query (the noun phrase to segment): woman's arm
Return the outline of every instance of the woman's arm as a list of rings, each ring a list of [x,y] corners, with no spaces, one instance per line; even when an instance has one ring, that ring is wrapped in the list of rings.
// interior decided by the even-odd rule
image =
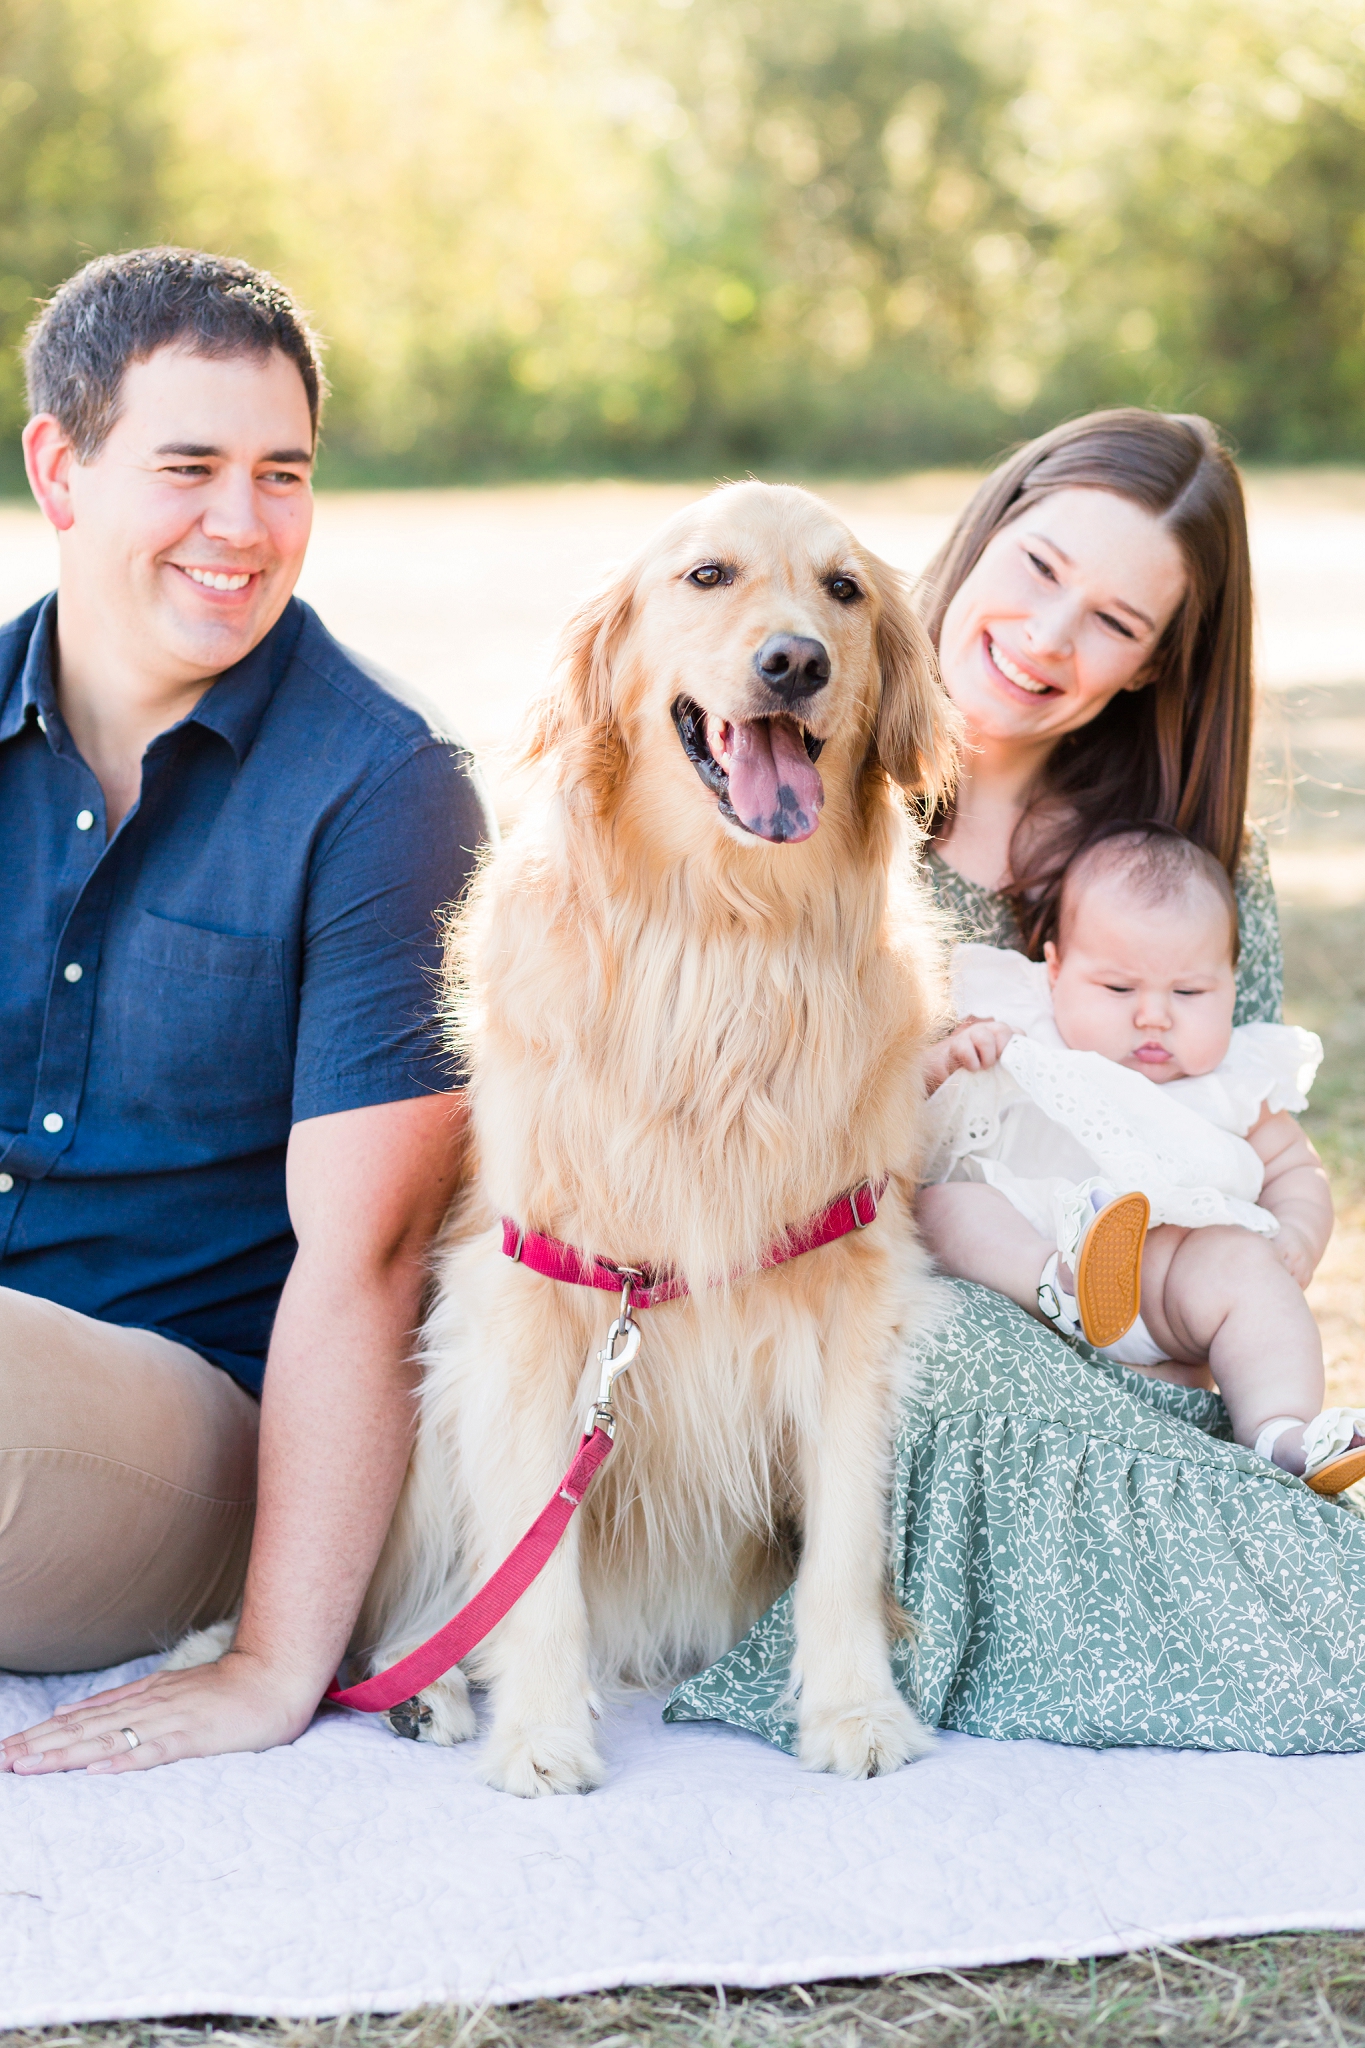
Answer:
[[[287,1156],[289,1209],[300,1247],[284,1289],[271,1341],[263,1401],[257,1517],[241,1621],[234,1648],[215,1665],[153,1675],[79,1703],[3,1744],[4,1766],[24,1774],[82,1768],[116,1773],[189,1757],[287,1744],[306,1728],[343,1655],[403,1480],[415,1422],[412,1340],[420,1310],[430,1244],[457,1186],[464,1148],[465,1106],[460,1097],[433,1095],[312,1118],[293,1127]],[[131,1725],[140,1745],[131,1751],[120,1730]]]
[[[1259,1203],[1276,1217],[1281,1227],[1273,1244],[1299,1286],[1307,1287],[1330,1239],[1334,1214],[1329,1182],[1318,1155],[1299,1125],[1288,1112],[1266,1112],[1248,1135],[1250,1143],[1263,1161],[1265,1172]]]

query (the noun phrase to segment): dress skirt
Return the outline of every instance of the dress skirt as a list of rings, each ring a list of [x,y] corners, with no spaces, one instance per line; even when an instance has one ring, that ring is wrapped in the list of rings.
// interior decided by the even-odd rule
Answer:
[[[914,1349],[912,1386],[896,1441],[893,1489],[893,1585],[916,1630],[893,1651],[897,1682],[926,1724],[998,1739],[1036,1738],[1085,1746],[1150,1745],[1287,1754],[1365,1749],[1365,1520],[1347,1497],[1332,1502],[1233,1442],[1219,1397],[1153,1380],[1054,1335],[990,1289],[945,1282],[953,1314]],[[675,1689],[664,1711],[668,1721],[721,1720],[794,1750],[791,1596],[785,1593],[728,1655]]]

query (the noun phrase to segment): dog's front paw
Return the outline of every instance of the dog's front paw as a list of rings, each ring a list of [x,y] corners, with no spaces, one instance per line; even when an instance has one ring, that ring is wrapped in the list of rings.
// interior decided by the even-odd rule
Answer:
[[[832,1707],[800,1713],[798,1757],[803,1768],[825,1770],[856,1779],[885,1774],[926,1753],[934,1740],[898,1694],[891,1694],[851,1708]]]
[[[411,1699],[400,1703],[388,1711],[386,1718],[397,1735],[450,1747],[471,1738],[476,1733],[476,1716],[463,1675],[456,1669]]]
[[[604,1768],[590,1733],[570,1727],[541,1726],[499,1732],[495,1729],[480,1774],[489,1786],[526,1798],[556,1793],[587,1792],[603,1782]]]
[[[216,1662],[232,1647],[237,1627],[237,1616],[227,1619],[186,1635],[175,1645],[161,1668],[166,1671],[188,1670]]]

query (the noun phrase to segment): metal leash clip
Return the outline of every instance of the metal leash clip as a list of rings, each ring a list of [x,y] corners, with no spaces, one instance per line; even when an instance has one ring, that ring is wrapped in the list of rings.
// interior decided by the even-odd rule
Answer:
[[[599,1429],[614,1440],[615,1417],[611,1402],[612,1391],[616,1380],[627,1371],[639,1351],[641,1331],[632,1314],[630,1297],[634,1283],[643,1276],[638,1269],[615,1267],[623,1281],[620,1305],[617,1316],[609,1328],[604,1344],[597,1357],[601,1372],[597,1399],[588,1412],[585,1425],[585,1435]],[[618,1341],[623,1347],[618,1353]]]

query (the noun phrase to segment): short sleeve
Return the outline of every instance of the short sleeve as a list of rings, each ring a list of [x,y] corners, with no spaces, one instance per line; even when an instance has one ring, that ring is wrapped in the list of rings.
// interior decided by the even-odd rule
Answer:
[[[1266,840],[1261,830],[1250,826],[1235,883],[1239,919],[1240,943],[1234,1024],[1280,1023],[1283,1010],[1283,953],[1277,908]]]
[[[309,880],[294,1078],[293,1121],[461,1086],[464,1074],[443,1045],[436,1017],[444,916],[465,890],[482,845],[496,835],[488,805],[468,754],[457,745],[433,738],[378,774],[318,846]]]

